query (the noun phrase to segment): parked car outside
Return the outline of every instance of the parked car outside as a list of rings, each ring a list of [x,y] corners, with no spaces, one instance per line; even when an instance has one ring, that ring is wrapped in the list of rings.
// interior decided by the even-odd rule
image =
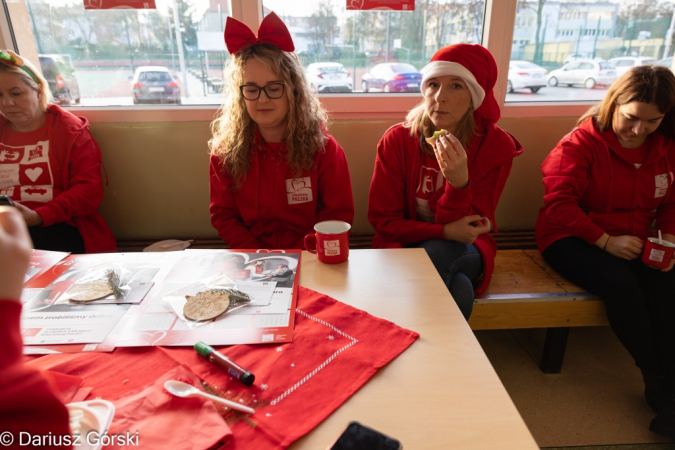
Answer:
[[[618,78],[622,75],[632,67],[644,65],[653,65],[657,63],[657,59],[650,57],[633,57],[628,56],[624,57],[618,57],[609,59],[608,61],[614,68]]]
[[[587,57],[586,56],[579,53],[575,53],[567,56],[563,62],[563,64],[567,64],[570,62],[575,61],[581,59],[587,59]]]
[[[147,103],[170,103],[181,104],[181,91],[177,81],[166,66],[141,66],[136,69],[132,81],[132,95],[134,104]]]
[[[386,92],[415,92],[419,93],[422,75],[412,64],[397,62],[377,64],[368,72],[363,75],[361,87],[365,93],[374,90]]]
[[[585,55],[580,53],[575,53],[567,56],[563,62],[563,65],[573,61],[591,59],[589,60],[600,61],[605,61],[603,58],[599,57],[590,57],[589,55]]]
[[[69,55],[47,54],[38,55],[41,71],[47,82],[54,98],[54,103],[63,106],[69,106],[75,104],[80,104],[80,91],[74,68]]]
[[[507,84],[507,92],[512,93],[516,89],[530,89],[532,93],[536,93],[542,88],[546,86],[547,80],[546,76],[549,72],[542,67],[528,61],[510,60]]]
[[[548,77],[548,85],[557,87],[560,83],[568,86],[578,85],[582,85],[591,90],[598,85],[608,86],[614,82],[616,78],[616,72],[609,62],[590,60],[582,60],[574,61],[563,66],[562,68],[551,71]]]
[[[352,92],[353,88],[353,79],[342,64],[333,62],[322,62],[318,63],[312,63],[307,66],[306,73],[306,77],[312,88],[319,92]]]

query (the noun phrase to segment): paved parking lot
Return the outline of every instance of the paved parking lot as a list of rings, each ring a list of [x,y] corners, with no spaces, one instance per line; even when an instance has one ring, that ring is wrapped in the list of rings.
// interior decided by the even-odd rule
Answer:
[[[127,68],[116,70],[93,70],[77,69],[77,75],[82,97],[82,106],[132,105],[131,84],[132,71]],[[606,93],[606,88],[587,89],[583,87],[556,87],[546,86],[535,94],[525,89],[506,94],[506,102],[544,102],[567,101],[600,101]],[[222,100],[221,94],[209,92],[208,87],[198,78],[189,72],[187,73],[189,96],[183,98],[183,104],[220,104]],[[357,81],[364,72],[365,74],[365,69],[357,69]],[[180,80],[180,73],[176,73],[178,79]],[[179,81],[182,89],[183,83]]]

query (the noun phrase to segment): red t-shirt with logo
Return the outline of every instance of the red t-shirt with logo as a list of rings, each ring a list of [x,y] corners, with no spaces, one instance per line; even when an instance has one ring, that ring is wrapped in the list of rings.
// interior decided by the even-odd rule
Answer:
[[[415,197],[416,203],[417,218],[426,222],[434,223],[435,219],[435,213],[430,206],[429,201],[437,191],[443,186],[444,178],[435,157],[423,154],[421,164],[420,175]]]
[[[63,181],[60,173],[61,167],[58,153],[51,148],[50,135],[49,131],[53,124],[54,117],[50,114],[45,114],[46,121],[39,129],[29,132],[17,132],[12,129],[11,123],[5,123],[2,131],[3,141],[0,145],[0,195],[8,195],[12,200],[21,202],[25,206],[34,210],[61,194],[63,190]],[[71,219],[64,222],[75,225],[75,221]]]
[[[339,220],[353,224],[354,208],[349,170],[344,152],[332,136],[328,135],[323,151],[316,152],[314,169],[295,175],[286,162],[286,149],[283,143],[266,143],[257,135],[251,155],[250,171],[239,187],[216,155],[211,155],[210,166],[210,208],[212,224],[220,236],[231,248],[246,249],[304,249],[304,236],[312,231],[316,223],[328,220]]]

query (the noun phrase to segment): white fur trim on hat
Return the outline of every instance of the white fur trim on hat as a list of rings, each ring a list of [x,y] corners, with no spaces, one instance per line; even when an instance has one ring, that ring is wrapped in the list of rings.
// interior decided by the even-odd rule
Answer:
[[[465,82],[471,94],[474,111],[478,109],[485,97],[485,93],[483,89],[470,71],[460,64],[455,62],[441,61],[435,61],[426,65],[421,71],[423,78],[420,86],[422,94],[424,93],[427,81],[431,78],[452,75],[462,78]]]

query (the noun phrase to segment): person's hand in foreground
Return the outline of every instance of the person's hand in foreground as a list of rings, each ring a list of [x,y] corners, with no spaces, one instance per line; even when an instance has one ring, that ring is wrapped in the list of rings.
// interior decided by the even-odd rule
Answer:
[[[5,206],[0,206],[0,298],[7,299],[19,300],[21,293],[25,275],[28,267],[32,243],[21,213],[13,207]]]

